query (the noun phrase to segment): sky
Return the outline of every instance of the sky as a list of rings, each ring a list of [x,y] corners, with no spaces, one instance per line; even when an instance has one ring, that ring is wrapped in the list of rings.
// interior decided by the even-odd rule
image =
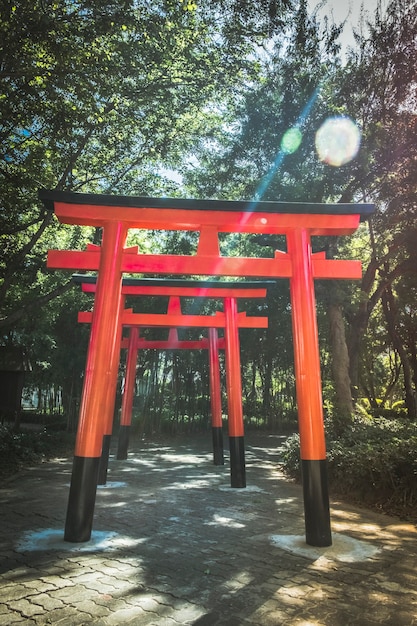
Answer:
[[[371,22],[375,12],[379,1],[383,10],[387,7],[388,0],[327,0],[322,8],[319,10],[318,15],[320,19],[327,15],[330,20],[334,19],[335,23],[339,23],[345,20],[347,20],[341,40],[342,44],[344,48],[354,45],[354,41],[352,35],[352,27],[358,27],[360,20],[362,6],[364,6],[365,15]],[[315,9],[321,3],[320,0],[308,0],[308,4],[310,11]]]

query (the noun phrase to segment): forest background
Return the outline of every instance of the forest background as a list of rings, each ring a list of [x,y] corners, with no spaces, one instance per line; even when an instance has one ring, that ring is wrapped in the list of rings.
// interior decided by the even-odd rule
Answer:
[[[46,255],[49,248],[78,249],[100,241],[100,230],[61,225],[37,198],[39,188],[81,192],[147,196],[318,202],[374,202],[377,211],[352,237],[316,238],[314,251],[325,250],[328,258],[362,259],[362,281],[315,281],[330,478],[345,493],[410,511],[417,500],[417,192],[417,66],[417,0],[393,0],[370,15],[363,13],[348,50],[341,49],[341,34],[351,25],[332,21],[321,2],[315,9],[305,0],[116,0],[2,1],[0,5],[0,238],[0,345],[24,350],[32,370],[26,374],[24,406],[32,408],[15,416],[12,430],[4,414],[1,447],[4,459],[24,458],[28,449],[42,452],[42,434],[18,433],[21,421],[39,421],[49,434],[53,428],[76,430],[89,330],[77,323],[77,312],[91,307],[91,300],[80,292],[67,273],[46,270]],[[268,331],[241,331],[242,389],[246,427],[287,434],[298,430],[288,282],[280,279],[264,303],[244,302],[247,312],[269,315]],[[207,355],[202,352],[159,352],[142,350],[138,362],[134,425],[139,435],[207,431],[210,424]],[[361,137],[358,153],[338,163],[319,155],[316,148],[317,131],[334,116],[353,120]],[[194,234],[131,232],[129,242],[144,251],[190,254],[196,246]],[[286,242],[275,236],[227,235],[221,239],[222,252],[229,255],[270,256]],[[284,462],[287,473],[298,476],[298,443],[296,434],[288,439]],[[139,306],[162,310],[166,302],[150,302]]]

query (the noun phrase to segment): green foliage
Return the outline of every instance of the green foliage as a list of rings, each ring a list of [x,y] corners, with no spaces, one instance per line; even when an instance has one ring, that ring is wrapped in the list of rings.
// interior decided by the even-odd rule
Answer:
[[[384,19],[378,12],[368,34],[358,37],[357,48],[343,65],[339,53],[340,28],[326,21],[324,28],[308,10],[306,0],[294,4],[287,0],[209,0],[202,2],[167,0],[75,1],[23,0],[1,3],[0,25],[2,64],[0,72],[0,324],[4,343],[20,343],[30,350],[34,368],[28,383],[34,387],[55,386],[62,389],[66,414],[79,398],[89,329],[77,327],[76,313],[85,303],[63,272],[46,272],[45,263],[48,248],[83,249],[88,242],[99,243],[100,233],[92,229],[60,225],[36,198],[38,187],[123,194],[326,201],[376,200],[379,206],[371,228],[363,224],[354,237],[330,243],[326,237],[313,238],[314,249],[335,257],[363,259],[364,277],[361,285],[316,282],[317,305],[325,407],[342,432],[351,419],[339,410],[331,368],[335,354],[326,325],[327,308],[334,300],[343,310],[349,329],[350,375],[356,395],[368,398],[367,414],[384,416],[403,400],[409,417],[414,418],[417,374],[416,341],[416,167],[415,64],[407,62],[415,55],[417,24],[416,1],[392,0]],[[288,283],[281,280],[265,304],[243,303],[248,313],[269,315],[268,331],[241,332],[244,411],[250,423],[274,428],[295,422],[295,389]],[[159,378],[145,398],[157,424],[207,423],[207,374],[201,361],[174,360],[160,365]],[[348,114],[358,122],[364,138],[357,158],[338,169],[318,160],[314,137],[323,120],[334,114]],[[195,233],[151,233],[131,232],[129,244],[137,244],[142,252],[193,254],[197,244]],[[285,250],[285,238],[271,235],[263,238],[231,233],[219,238],[222,255],[272,256],[275,249]],[[202,373],[191,386],[193,371]],[[156,366],[151,357],[146,367]],[[206,313],[213,305],[204,303]]]
[[[355,498],[367,504],[378,505],[389,511],[406,513],[407,509],[417,504],[417,425],[400,419],[390,419],[380,418],[367,420],[358,418],[353,423],[352,428],[339,438],[333,438],[330,431],[328,435],[327,447],[328,468],[330,489],[335,493]],[[289,438],[285,445],[283,460],[284,471],[290,476],[300,479],[299,438],[298,434]]]
[[[150,3],[145,0],[64,2],[19,0],[15,2],[3,2],[0,11],[0,49],[2,60],[0,75],[0,322],[5,341],[19,342],[19,331],[38,305],[60,294],[62,275],[44,273],[47,248],[82,248],[97,235],[90,229],[69,228],[59,224],[37,199],[38,189],[42,187],[77,191],[149,195],[176,195],[179,184],[170,178],[170,168],[183,160],[184,151],[204,129],[215,126],[218,119],[217,107],[256,74],[256,63],[249,53],[255,45],[243,32],[245,21],[240,15],[241,37],[231,37],[230,25],[239,19],[235,0],[224,0],[221,12],[215,1],[204,4],[162,0]],[[253,2],[248,0],[243,5],[247,27],[254,35]],[[258,13],[264,25],[256,32],[263,39],[268,18],[267,6],[261,6]],[[282,15],[286,1],[275,2],[274,19]]]
[[[20,433],[16,433],[9,427],[4,425],[0,425],[0,477],[12,475],[24,468],[41,462],[50,458],[56,457],[61,454],[67,456],[73,448],[74,444],[74,437],[63,432],[51,432],[46,429],[35,431],[25,431]]]

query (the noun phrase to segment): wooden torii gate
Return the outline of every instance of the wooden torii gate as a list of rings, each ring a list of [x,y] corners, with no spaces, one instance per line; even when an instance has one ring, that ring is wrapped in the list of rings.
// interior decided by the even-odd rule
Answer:
[[[181,311],[180,297],[221,299],[224,307],[226,299],[238,300],[242,299],[265,298],[268,289],[276,285],[275,281],[255,281],[225,282],[200,280],[160,279],[148,278],[141,279],[123,278],[121,296],[169,296],[167,314],[134,314],[128,318],[124,311],[122,325],[127,319],[130,329],[129,339],[122,340],[122,346],[128,349],[126,368],[126,385],[123,397],[117,459],[126,458],[133,401],[135,370],[138,349],[191,350],[209,350],[210,396],[212,415],[213,456],[215,464],[223,464],[222,416],[221,409],[218,349],[224,348],[226,352],[226,382],[231,400],[229,439],[231,482],[232,487],[246,487],[244,442],[243,441],[243,420],[241,394],[239,336],[232,337],[226,318],[223,314],[212,316],[184,316]],[[209,338],[196,341],[179,341],[177,328],[169,325],[175,320],[182,327],[201,322],[208,323],[213,319],[213,326],[208,328]],[[106,480],[114,401],[109,398],[108,405],[107,432],[104,436],[99,475],[98,484],[105,484]],[[266,328],[268,324],[268,317],[248,316],[243,312],[236,314],[236,328]],[[151,340],[139,337],[140,327],[169,327],[168,340]],[[73,280],[81,285],[85,293],[96,293],[96,276],[74,275]],[[224,318],[225,339],[219,339],[216,326]],[[229,388],[231,370],[238,373],[238,384]],[[79,321],[91,323],[92,313],[79,313]],[[242,436],[236,436],[236,432],[241,432]],[[136,318],[137,324],[132,323]]]
[[[121,327],[140,328],[158,327],[170,328],[170,336],[167,342],[140,341],[149,347],[171,349],[175,348],[175,334],[178,328],[203,327],[215,332],[219,328],[225,328],[226,378],[228,403],[232,406],[229,415],[229,438],[231,487],[246,487],[243,413],[242,412],[240,367],[239,328],[268,328],[268,317],[247,316],[245,312],[238,313],[236,300],[244,298],[265,298],[268,289],[274,282],[221,282],[147,279],[123,279],[121,297],[136,295],[169,296],[167,313],[135,313],[130,309],[123,309],[120,321]],[[112,384],[108,388],[106,408],[105,428],[98,484],[104,484],[106,474],[114,407],[119,360],[115,355]],[[214,315],[184,315],[181,311],[180,295],[190,297],[219,298],[223,300],[224,312],[217,311]],[[73,277],[77,282],[81,282],[83,291],[95,293],[96,289],[96,277]],[[218,448],[220,444],[220,431],[221,417],[217,415],[216,426],[213,430],[213,446]],[[184,349],[199,349],[203,347],[201,342],[183,342],[182,346],[177,340],[177,347]],[[210,361],[215,368],[213,351],[217,345],[214,341],[215,334],[210,333],[210,342],[207,346],[210,350]],[[92,319],[92,312],[80,312],[77,321],[91,323]],[[217,382],[211,379],[213,392],[217,393]],[[231,380],[231,372],[235,373],[233,384]],[[132,355],[133,359],[133,349],[130,345]],[[134,392],[129,388],[129,394]]]
[[[314,279],[359,279],[362,275],[360,261],[326,259],[325,252],[313,254],[311,238],[317,235],[336,236],[353,234],[360,222],[374,211],[370,204],[328,204],[199,200],[98,195],[42,190],[40,197],[48,209],[54,209],[57,217],[62,223],[102,227],[103,234],[101,247],[90,247],[85,251],[49,251],[48,266],[61,269],[98,271],[98,279],[75,452],[65,533],[65,540],[77,542],[90,540],[102,443],[103,429],[99,416],[106,399],[106,386],[110,379],[109,365],[118,342],[120,298],[123,273],[146,273],[172,275],[289,278],[290,287],[303,486],[306,542],[314,546],[327,546],[332,544],[331,534],[319,351],[314,288]],[[133,228],[159,230],[186,230],[200,233],[196,255],[167,255],[141,254],[137,248],[129,249],[124,248],[128,231]],[[218,237],[219,232],[230,232],[285,235],[287,246],[286,253],[276,251],[273,258],[222,257]]]

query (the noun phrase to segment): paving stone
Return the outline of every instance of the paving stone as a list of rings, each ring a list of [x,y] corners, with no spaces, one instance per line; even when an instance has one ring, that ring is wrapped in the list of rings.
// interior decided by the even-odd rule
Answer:
[[[29,601],[23,598],[18,600],[14,600],[8,603],[8,605],[13,611],[18,612],[23,616],[29,618],[44,613],[44,609],[40,606]]]
[[[53,597],[47,593],[43,593],[41,594],[37,594],[30,597],[30,601],[35,604],[39,605],[46,611],[51,611],[59,608],[63,608],[65,606],[62,601]]]
[[[73,601],[72,604],[77,610],[90,615],[95,618],[109,615],[110,609],[98,603],[93,600],[88,599],[84,599],[79,602]]]
[[[77,611],[71,607],[66,607],[63,609],[58,609],[49,613],[40,620],[38,618],[37,624],[52,624],[55,626],[85,626],[94,622],[94,618],[87,613]],[[42,621],[42,619],[50,620],[48,621]]]
[[[19,613],[15,612],[9,610],[7,615],[0,615],[0,626],[9,626],[13,624],[23,624],[26,626],[34,625],[36,622],[31,619],[26,618],[28,617],[23,616]]]
[[[76,585],[72,580],[65,576],[59,576],[52,574],[53,575],[42,576],[41,580],[46,584],[54,585],[56,589],[72,588]],[[67,592],[71,594],[71,591]],[[65,573],[65,570],[62,571]]]
[[[65,586],[59,589],[55,589],[50,592],[50,597],[58,599],[65,603],[69,603],[72,601],[76,601],[78,597],[81,599],[85,597],[87,591],[85,587],[72,585],[74,586],[69,587]]]
[[[146,614],[140,607],[132,607],[134,606],[121,609],[117,610],[113,612],[107,617],[103,618],[103,623],[109,626],[119,626],[119,624],[128,623],[136,619],[136,623],[141,624],[147,619]]]
[[[25,597],[31,593],[30,589],[26,586],[22,584],[8,584],[6,585],[2,585],[1,590],[1,599],[3,603],[8,603],[11,601],[20,599]]]

